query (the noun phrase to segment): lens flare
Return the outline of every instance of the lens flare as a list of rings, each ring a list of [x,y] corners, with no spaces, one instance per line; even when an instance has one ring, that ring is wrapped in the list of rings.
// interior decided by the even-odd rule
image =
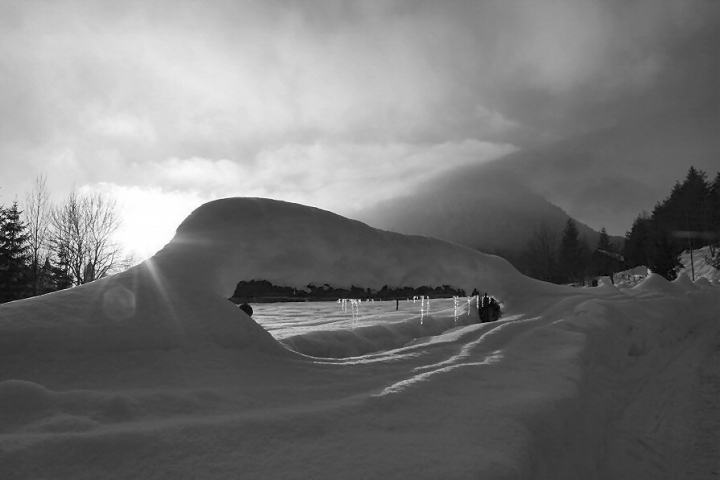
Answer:
[[[115,320],[121,320],[131,317],[135,314],[136,306],[136,298],[133,292],[122,286],[114,286],[104,292],[102,304],[103,313],[108,317]]]

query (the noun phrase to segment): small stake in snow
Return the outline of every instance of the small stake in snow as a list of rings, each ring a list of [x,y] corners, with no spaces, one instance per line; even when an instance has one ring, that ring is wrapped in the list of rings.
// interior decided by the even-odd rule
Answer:
[[[690,262],[692,274],[692,279],[694,283],[695,280],[694,264],[693,253],[693,249],[691,239],[691,234],[689,224],[689,218],[687,212],[685,215],[686,217],[687,235],[690,254]]]

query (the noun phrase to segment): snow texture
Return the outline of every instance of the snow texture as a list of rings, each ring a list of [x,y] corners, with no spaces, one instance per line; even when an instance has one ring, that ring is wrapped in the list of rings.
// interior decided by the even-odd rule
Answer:
[[[69,290],[0,306],[0,479],[58,478],[477,478],[500,479],[711,478],[718,473],[717,369],[719,289],[704,277],[694,282],[683,276],[673,283],[653,274],[632,289],[605,284],[593,289],[549,285],[523,277],[500,258],[429,238],[395,235],[315,208],[264,199],[227,199],[203,205],[181,224],[174,239],[151,259],[119,275]],[[381,302],[343,323],[310,316],[280,332],[272,325],[262,326],[226,300],[239,280],[265,279],[278,285],[387,286],[447,285],[494,294],[503,302],[504,316],[498,323],[474,324],[475,304],[466,300],[456,318],[452,299],[434,301],[423,319],[409,302],[397,313],[394,302]],[[342,358],[324,358],[340,348]]]

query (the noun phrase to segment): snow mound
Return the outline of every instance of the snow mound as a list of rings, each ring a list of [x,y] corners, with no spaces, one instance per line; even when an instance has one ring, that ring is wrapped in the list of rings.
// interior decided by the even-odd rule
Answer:
[[[684,273],[679,274],[677,278],[671,282],[681,289],[688,290],[693,290],[699,287],[693,282],[685,271]]]
[[[676,293],[678,290],[678,286],[669,281],[660,275],[655,273],[650,273],[643,281],[632,288],[639,291],[659,293]]]
[[[603,277],[605,278],[601,279],[597,287],[594,287],[593,290],[595,293],[610,294],[618,294],[619,290],[618,286],[612,284],[608,277]]]
[[[176,414],[193,414],[200,408],[203,401],[207,402],[208,395],[201,391],[192,391],[180,393],[157,391],[107,392],[95,390],[77,390],[55,391],[32,381],[12,380],[0,381],[0,432],[12,431],[38,433],[63,433],[84,432],[101,428],[106,425],[136,421],[158,416],[172,412]]]
[[[302,288],[309,284],[380,289],[386,284],[390,287],[451,286],[469,291],[475,287],[505,297],[513,290],[540,284],[521,275],[505,260],[464,247],[426,237],[402,235],[375,229],[363,223],[312,207],[261,198],[230,198],[207,203],[196,210],[181,223],[172,241],[150,259],[120,274],[68,290],[0,306],[0,351],[5,353],[39,351],[97,352],[200,347],[204,345],[218,345],[228,348],[247,348],[284,354],[288,351],[259,325],[227,300],[240,280],[266,280],[278,285]]]
[[[695,279],[705,278],[711,282],[715,280],[720,281],[720,270],[713,267],[706,261],[711,257],[710,246],[706,246],[693,251],[692,259],[689,251],[683,252],[680,257],[680,263],[682,264],[682,268],[680,274],[684,273],[692,279],[692,275],[694,274]]]
[[[193,278],[198,287],[229,297],[239,280],[264,279],[276,285],[304,288],[309,284],[321,285],[326,283],[334,287],[345,288],[355,286],[380,290],[385,285],[392,287],[412,287],[449,285],[470,291],[477,286],[499,292],[512,288],[514,283],[523,278],[505,259],[428,237],[405,235],[379,230],[324,210],[286,202],[256,198],[230,198],[207,203],[196,210],[179,226],[175,238],[155,256],[155,261],[165,269],[171,268],[177,276]],[[177,258],[185,260],[180,265]]]

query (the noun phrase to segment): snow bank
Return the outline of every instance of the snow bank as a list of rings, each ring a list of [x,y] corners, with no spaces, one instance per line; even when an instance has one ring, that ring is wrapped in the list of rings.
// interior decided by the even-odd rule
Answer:
[[[689,251],[686,251],[681,255],[680,260],[682,267],[681,274],[683,273],[688,276],[692,281],[693,269],[694,269],[695,280],[704,278],[711,282],[716,281],[720,281],[720,271],[707,263],[707,260],[710,256],[710,246],[706,246],[693,251],[692,260]]]
[[[352,285],[379,290],[385,285],[392,287],[410,287],[450,285],[468,291],[480,287],[501,293],[515,286],[524,278],[502,258],[481,253],[472,249],[427,237],[406,235],[383,231],[323,210],[291,203],[254,198],[233,198],[208,203],[197,209],[179,226],[175,238],[155,256],[155,262],[162,268],[171,268],[176,275],[185,278],[193,278],[198,286],[229,298],[239,280],[265,279],[276,285],[304,288],[309,284],[348,288]]]
[[[703,279],[707,280],[710,284],[718,284],[720,281],[720,271],[710,265],[707,261],[710,256],[710,247],[706,246],[693,251],[692,259],[689,251],[685,251],[680,255],[679,259],[681,266],[678,272],[678,277],[686,276],[692,280],[696,281]],[[634,285],[647,276],[649,272],[646,266],[637,266],[632,269],[615,273],[616,283],[619,285]]]
[[[669,281],[659,274],[651,273],[642,281],[632,288],[641,291],[655,293],[677,293],[679,288],[683,286]]]
[[[232,199],[205,204],[181,225],[174,240],[149,261],[115,277],[63,292],[0,306],[0,477],[4,479],[49,478],[347,478],[434,478],[545,479],[686,478],[681,466],[693,464],[689,421],[694,376],[687,365],[697,365],[718,337],[718,288],[708,282],[668,281],[652,275],[634,288],[565,288],[528,280],[499,258],[430,239],[389,234],[317,209],[259,199]],[[258,278],[280,285],[324,284],[371,287],[445,284],[495,293],[503,302],[505,313],[501,321],[478,325],[437,312],[423,319],[422,331],[415,319],[388,324],[378,318],[374,324],[341,332],[321,332],[284,340],[300,349],[325,354],[348,348],[386,350],[351,358],[325,359],[292,353],[226,299],[237,281]]]
[[[230,348],[247,348],[283,354],[285,349],[251,319],[226,300],[240,280],[264,279],[279,285],[303,288],[310,283],[340,287],[360,286],[379,290],[383,285],[412,287],[452,285],[469,291],[477,287],[502,295],[527,281],[503,259],[430,238],[385,232],[323,210],[285,202],[255,198],[231,198],[208,203],[194,211],[179,227],[173,240],[152,258],[121,274],[69,290],[0,306],[0,350],[5,352],[158,349],[199,346],[206,343],[217,344]]]
[[[215,344],[230,348],[250,347],[263,351],[282,351],[272,337],[241,311],[219,295],[213,295],[195,288],[191,279],[174,277],[171,269],[159,269],[151,259],[120,274],[75,288],[0,306],[0,350],[5,353],[47,352],[51,351],[82,352],[130,351],[148,349],[196,348],[205,344]]]

